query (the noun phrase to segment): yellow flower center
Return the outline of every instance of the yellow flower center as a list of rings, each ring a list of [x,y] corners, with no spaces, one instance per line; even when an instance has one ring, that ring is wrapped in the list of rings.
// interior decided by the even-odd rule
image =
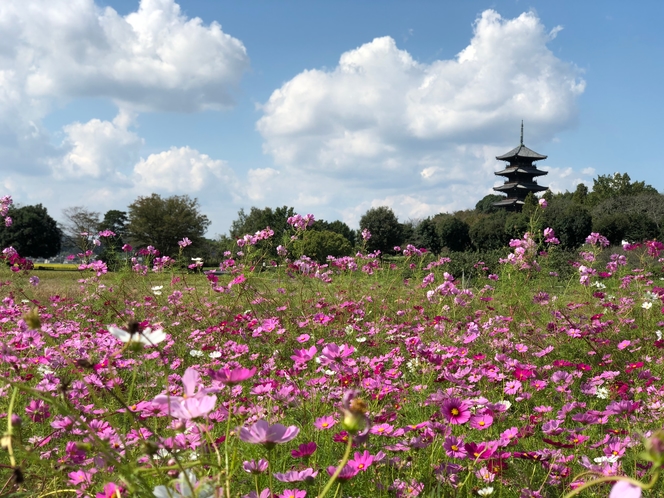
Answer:
[[[457,408],[452,408],[451,410],[451,414],[454,416],[458,416],[460,412],[459,411]]]

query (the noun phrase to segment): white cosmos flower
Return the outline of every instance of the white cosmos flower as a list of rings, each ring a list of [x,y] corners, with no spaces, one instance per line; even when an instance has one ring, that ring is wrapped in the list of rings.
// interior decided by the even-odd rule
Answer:
[[[163,286],[153,286],[151,289],[154,294],[156,295],[160,295],[162,294],[161,290],[163,289]]]
[[[487,487],[480,489],[477,491],[478,495],[483,496],[487,496],[491,495],[494,491],[494,488],[492,487]]]
[[[108,329],[110,333],[120,341],[125,343],[132,342],[136,342],[141,344],[152,345],[162,342],[166,339],[166,335],[161,328],[153,331],[151,328],[147,328],[140,332],[133,334],[121,329],[114,327],[109,327]]]
[[[648,301],[647,302],[643,302],[641,306],[644,309],[651,309],[652,307],[652,302]]]
[[[662,332],[660,330],[656,330],[658,331],[655,331],[656,337],[657,335],[657,340],[661,340],[663,335],[662,336]]]

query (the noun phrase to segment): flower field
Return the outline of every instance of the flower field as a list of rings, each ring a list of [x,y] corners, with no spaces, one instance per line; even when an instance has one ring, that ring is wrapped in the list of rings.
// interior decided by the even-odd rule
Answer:
[[[289,258],[289,247],[280,247],[278,262],[266,258],[256,244],[270,240],[269,229],[244,239],[215,274],[147,252],[143,260],[128,258],[125,270],[109,273],[103,264],[81,261],[79,281],[59,289],[40,275],[7,250],[0,279],[2,456],[0,496],[181,497],[332,497],[499,496],[503,497],[614,496],[664,496],[658,474],[664,462],[663,410],[664,246],[658,242],[608,249],[599,234],[592,234],[579,255],[572,279],[562,279],[546,265],[557,241],[551,230],[515,241],[497,269],[479,264],[470,282],[446,271],[450,261],[408,246],[397,259],[362,252],[319,265],[305,257]],[[292,222],[294,236],[307,228],[306,217]]]

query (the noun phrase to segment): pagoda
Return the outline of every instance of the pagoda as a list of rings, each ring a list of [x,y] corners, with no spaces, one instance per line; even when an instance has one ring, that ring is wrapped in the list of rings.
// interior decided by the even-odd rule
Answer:
[[[547,156],[539,154],[525,146],[523,142],[523,121],[521,127],[521,136],[520,145],[505,154],[496,157],[496,159],[509,162],[508,166],[494,175],[507,177],[504,184],[494,188],[494,190],[506,194],[506,198],[492,204],[498,207],[504,207],[510,210],[520,211],[529,192],[534,194],[542,191],[546,191],[548,187],[538,185],[536,177],[549,174],[539,169],[533,162],[546,159]]]

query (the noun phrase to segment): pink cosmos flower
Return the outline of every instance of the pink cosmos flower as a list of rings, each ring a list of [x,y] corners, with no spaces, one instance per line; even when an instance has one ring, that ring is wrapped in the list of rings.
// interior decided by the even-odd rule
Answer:
[[[353,461],[349,461],[344,467],[341,472],[337,478],[338,481],[344,482],[349,480],[353,477],[358,474],[359,470]],[[328,474],[331,476],[335,473],[337,466],[329,466],[327,469]]]
[[[114,483],[110,482],[105,485],[102,493],[97,493],[95,498],[117,498],[121,497],[121,493],[125,490]]]
[[[521,391],[522,384],[520,381],[516,380],[512,381],[510,381],[506,383],[504,390],[505,394],[510,394],[512,395],[517,393]]]
[[[333,416],[324,416],[315,420],[314,427],[320,430],[325,430],[330,429],[337,423]]]
[[[448,436],[443,445],[447,456],[453,458],[458,458],[462,459],[467,457],[467,452],[463,445],[463,439],[455,436]]]
[[[278,495],[279,498],[305,498],[307,494],[307,492],[303,490],[295,489],[285,489],[282,494]]]
[[[488,413],[486,414],[478,415],[474,415],[470,418],[469,423],[470,427],[480,430],[488,429],[492,425],[493,421],[493,417]]]
[[[471,418],[470,404],[463,400],[456,398],[449,398],[444,401],[441,408],[442,413],[445,418],[450,424],[457,425],[465,424]]]
[[[278,480],[282,482],[301,482],[312,483],[317,475],[318,475],[318,471],[314,471],[312,468],[308,468],[301,471],[296,470],[292,470],[285,473],[274,473],[273,476]]]
[[[264,420],[260,420],[249,428],[241,427],[239,434],[239,438],[243,441],[254,444],[261,444],[269,450],[273,448],[277,444],[289,442],[295,438],[299,433],[299,428],[292,426],[287,427],[281,424],[270,425]]]
[[[374,461],[374,458],[366,449],[361,455],[358,451],[354,453],[354,458],[350,461],[354,463],[355,467],[360,471],[364,472],[369,468]]]
[[[259,461],[253,460],[243,462],[243,469],[247,472],[253,474],[260,474],[266,471],[269,465],[268,461],[264,459],[257,460]]]
[[[226,385],[233,386],[242,382],[252,377],[256,371],[256,366],[249,369],[241,367],[232,369],[226,367],[217,371],[209,369],[207,374],[214,380]]]
[[[203,416],[213,410],[217,399],[215,395],[211,396],[207,395],[207,389],[201,387],[201,380],[200,375],[194,368],[187,368],[182,378],[184,389],[184,396],[180,396],[158,395],[152,402],[156,404],[165,404],[169,405],[171,415],[176,418],[189,420]]]
[[[610,493],[609,498],[640,498],[642,494],[642,489],[625,480],[618,480],[612,488]]]
[[[312,441],[312,442],[301,444],[297,450],[292,450],[291,455],[295,458],[305,458],[311,456],[315,452],[317,448],[317,444]]]

